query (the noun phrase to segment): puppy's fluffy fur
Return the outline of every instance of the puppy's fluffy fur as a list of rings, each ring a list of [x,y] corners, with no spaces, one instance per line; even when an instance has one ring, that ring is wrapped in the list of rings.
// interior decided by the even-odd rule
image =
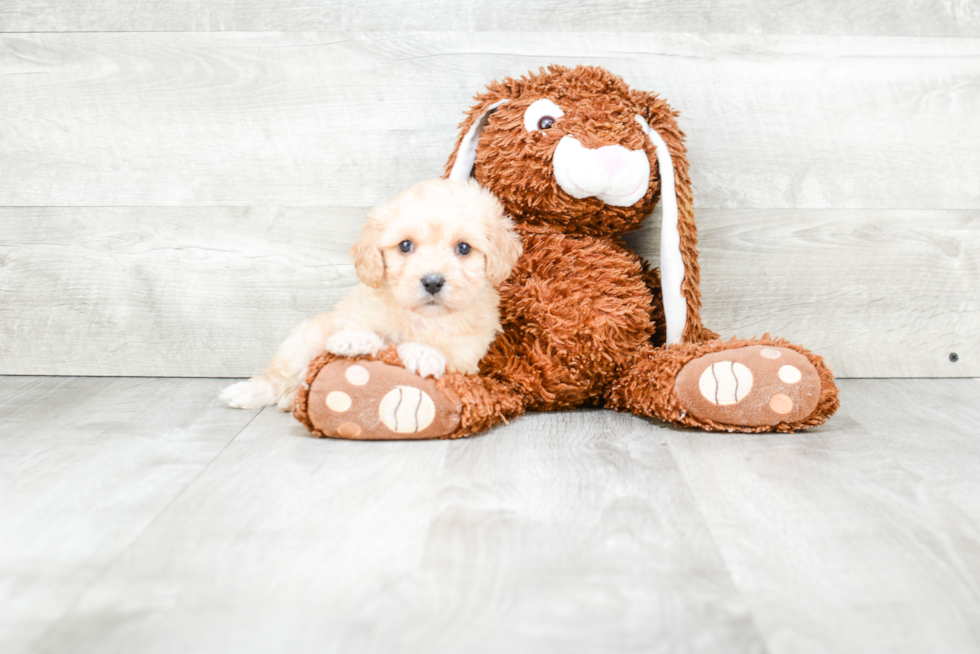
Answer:
[[[324,350],[343,356],[372,354],[394,343],[405,367],[423,376],[440,377],[446,370],[476,374],[479,362],[500,329],[497,286],[507,278],[521,253],[521,242],[498,200],[473,180],[465,183],[446,180],[432,180],[417,184],[388,204],[371,211],[357,243],[349,250],[361,283],[329,313],[322,313],[294,329],[260,376],[227,387],[220,397],[234,408],[254,408],[275,403],[284,410],[292,410],[294,396],[310,361]],[[432,280],[439,276],[445,281],[435,294]],[[428,291],[422,278],[429,280]]]

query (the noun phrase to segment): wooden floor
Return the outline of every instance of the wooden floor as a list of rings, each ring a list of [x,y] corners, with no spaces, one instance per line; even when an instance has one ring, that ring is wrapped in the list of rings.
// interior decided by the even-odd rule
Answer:
[[[225,409],[214,398],[228,380],[0,377],[0,652],[158,652],[426,652],[725,652],[980,652],[980,381],[973,379],[843,380],[841,412],[828,424],[807,434],[750,436],[683,431],[607,410],[533,415],[474,439],[452,442],[363,443],[309,439],[297,421],[275,410],[250,412]]]

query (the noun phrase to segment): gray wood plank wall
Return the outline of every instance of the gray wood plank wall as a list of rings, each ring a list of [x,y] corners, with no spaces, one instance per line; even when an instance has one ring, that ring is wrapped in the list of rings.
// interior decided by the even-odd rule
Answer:
[[[518,12],[513,2],[484,2],[451,11],[446,3],[307,3],[154,1],[62,3],[14,0],[0,7],[0,218],[0,374],[243,376],[257,371],[293,324],[330,306],[356,282],[346,252],[368,207],[441,170],[463,111],[486,82],[551,63],[604,65],[638,88],[660,92],[680,111],[689,146],[701,238],[705,322],[726,336],[777,333],[822,352],[840,376],[979,376],[980,359],[980,3],[819,2],[787,11],[766,0],[686,3],[540,3]],[[632,234],[629,241],[655,263],[656,229]]]
[[[576,32],[658,32],[915,36],[980,36],[980,8],[974,0],[876,0],[861,2],[846,0],[820,0],[788,3],[781,0],[692,0],[686,3],[669,0],[547,0],[532,2],[517,0],[343,0],[310,2],[261,0],[74,0],[60,3],[53,0],[6,0],[0,8],[0,31],[296,31],[319,30],[410,30],[537,31],[546,26],[549,31]]]

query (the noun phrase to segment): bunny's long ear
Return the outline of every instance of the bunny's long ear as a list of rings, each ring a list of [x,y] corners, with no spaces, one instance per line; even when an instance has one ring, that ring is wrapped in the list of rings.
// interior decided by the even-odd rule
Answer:
[[[675,114],[666,103],[653,94],[634,92],[633,97],[644,113],[635,117],[656,148],[661,184],[662,217],[660,255],[660,273],[667,330],[667,345],[682,342],[699,342],[715,335],[703,327],[700,316],[701,301],[696,226],[694,221],[691,186],[683,134],[678,127]]]
[[[469,179],[472,173],[476,158],[477,145],[481,134],[488,121],[490,115],[501,105],[510,101],[508,99],[500,99],[488,105],[480,105],[471,112],[469,118],[460,125],[463,129],[454,152],[447,164],[447,179],[464,182]]]

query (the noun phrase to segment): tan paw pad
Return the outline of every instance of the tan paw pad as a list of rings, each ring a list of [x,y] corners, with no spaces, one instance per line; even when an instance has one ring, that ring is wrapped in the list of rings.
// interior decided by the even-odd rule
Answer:
[[[360,365],[355,364],[348,367],[345,372],[345,379],[351,384],[357,386],[363,386],[369,381],[370,375],[367,369]]]
[[[789,348],[757,345],[728,349],[702,356],[685,364],[676,378],[675,389],[679,401],[687,413],[696,418],[733,426],[748,427],[772,426],[803,420],[814,411],[819,400],[821,387],[818,372],[805,356]]]
[[[344,438],[355,439],[361,434],[361,427],[354,423],[346,422],[340,424],[337,428],[337,433]]]
[[[348,410],[352,403],[350,396],[342,391],[333,391],[328,393],[325,400],[327,407],[331,410],[337,412],[344,412]]]
[[[375,361],[359,361],[355,363],[340,359],[323,367],[309,388],[308,416],[315,429],[329,436],[342,438],[368,440],[438,438],[449,434],[460,424],[460,405],[449,399],[437,386],[435,380],[418,376],[402,368]]]
[[[714,363],[706,368],[699,379],[699,389],[703,397],[713,404],[718,405],[724,405],[735,404],[744,398],[751,388],[753,379],[751,371],[744,365],[727,360]]]
[[[393,431],[401,434],[408,433],[413,433],[423,430],[431,424],[435,416],[435,407],[430,395],[416,388],[407,386],[399,386],[384,396],[379,406],[379,413],[382,423]]]
[[[776,394],[771,397],[769,404],[771,409],[776,413],[780,415],[784,415],[790,413],[793,408],[793,402],[791,398],[784,394]]]
[[[799,369],[791,365],[784,365],[779,369],[778,373],[779,379],[786,383],[794,384],[800,381],[802,374]]]

